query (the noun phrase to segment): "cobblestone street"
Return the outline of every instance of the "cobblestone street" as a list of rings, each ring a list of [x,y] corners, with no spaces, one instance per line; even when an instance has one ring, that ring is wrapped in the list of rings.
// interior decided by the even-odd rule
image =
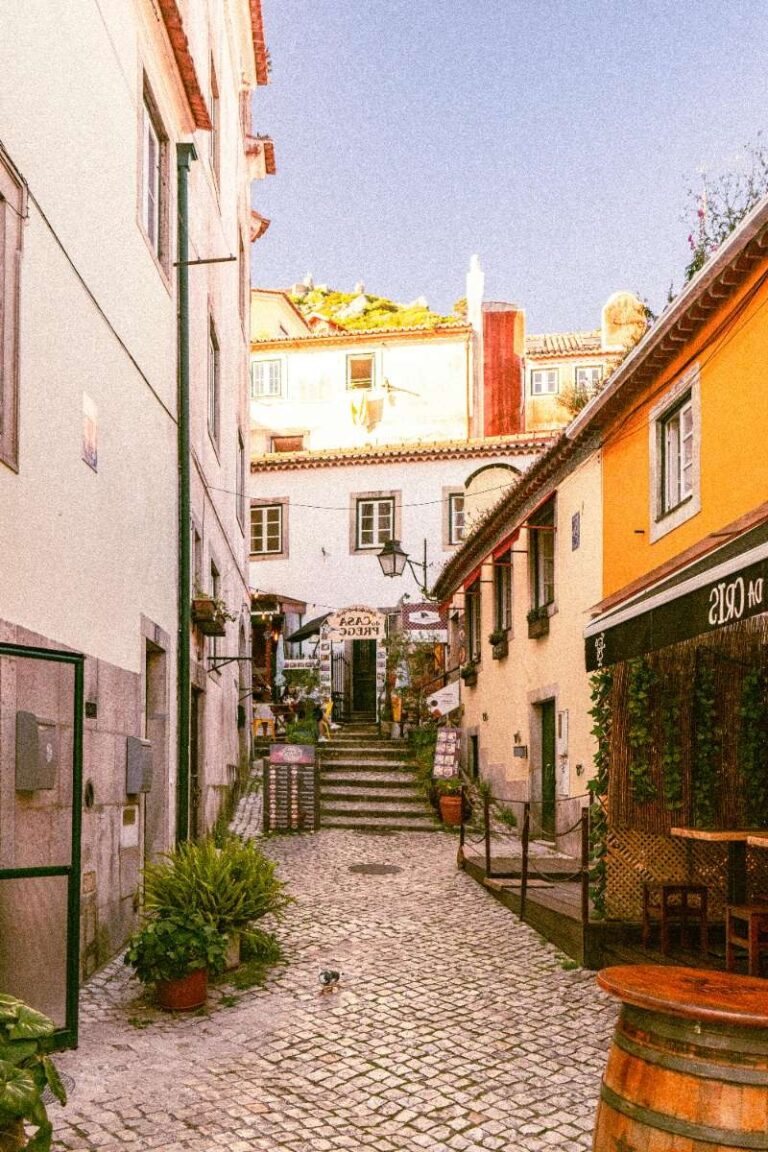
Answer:
[[[58,1148],[66,1150],[204,1152],[375,1150],[379,1152],[589,1149],[599,1086],[617,1007],[597,989],[593,973],[565,968],[565,959],[455,867],[456,838],[441,833],[380,835],[329,830],[315,835],[266,841],[297,901],[278,930],[288,961],[262,989],[214,988],[204,1015],[170,1017],[149,1007],[126,969],[116,961],[84,989],[79,1051],[61,1054],[59,1065],[75,1082],[67,1108],[51,1107]],[[338,990],[320,995],[319,971],[329,966],[343,971]],[[402,869],[396,874],[372,875],[349,872],[356,864],[390,864]]]

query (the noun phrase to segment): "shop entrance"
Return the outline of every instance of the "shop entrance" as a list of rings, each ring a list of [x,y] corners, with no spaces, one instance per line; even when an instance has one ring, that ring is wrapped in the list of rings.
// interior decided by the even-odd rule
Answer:
[[[555,835],[555,754],[556,750],[555,731],[555,699],[544,700],[539,706],[541,725],[541,830],[546,835]]]
[[[352,711],[355,718],[376,718],[376,640],[352,640]]]

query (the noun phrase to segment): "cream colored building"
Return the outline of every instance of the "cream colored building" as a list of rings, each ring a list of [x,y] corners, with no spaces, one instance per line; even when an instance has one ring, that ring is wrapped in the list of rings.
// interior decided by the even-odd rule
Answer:
[[[135,921],[142,862],[182,836],[209,828],[249,746],[238,703],[249,675],[237,661],[217,668],[213,655],[247,655],[249,639],[245,486],[248,434],[248,303],[252,181],[275,169],[272,142],[251,133],[250,93],[268,78],[259,0],[139,0],[30,5],[8,0],[0,13],[0,236],[0,267],[4,290],[0,295],[0,536],[4,542],[0,589],[0,918],[0,984],[71,1025],[72,1003],[65,1007],[65,972],[88,974],[117,950]],[[189,632],[192,730],[185,755],[176,699],[187,692],[177,639],[195,588],[223,597],[232,616],[224,636],[212,641],[195,628]],[[84,704],[82,836],[73,847],[74,666],[43,659],[50,649],[83,655]],[[188,361],[189,442],[180,437],[179,379]],[[67,867],[56,883],[39,878],[4,880],[4,871]],[[81,896],[81,950],[66,932],[66,910]],[[26,774],[33,750],[54,767],[44,783]],[[190,524],[180,524],[180,473],[189,472]],[[32,953],[19,945],[44,922],[46,947]],[[181,271],[178,222],[187,219],[188,262]],[[180,579],[180,558],[189,543],[189,588]]]
[[[587,445],[560,439],[488,512],[446,566],[436,582],[436,595],[451,602],[453,662],[472,666],[477,680],[464,679],[461,687],[466,763],[470,773],[490,781],[496,797],[512,804],[520,816],[522,801],[531,800],[535,831],[552,837],[562,850],[578,852],[578,833],[569,833],[587,802],[587,781],[592,777],[594,747],[591,735],[589,680],[584,670],[583,630],[602,584],[602,521],[600,456]]]

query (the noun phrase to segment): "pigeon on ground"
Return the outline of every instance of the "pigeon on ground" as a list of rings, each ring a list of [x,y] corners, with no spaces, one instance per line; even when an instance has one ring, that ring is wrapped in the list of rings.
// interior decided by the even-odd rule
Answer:
[[[325,969],[320,972],[319,979],[321,986],[321,993],[329,993],[335,990],[339,982],[341,976],[341,972],[333,969]]]

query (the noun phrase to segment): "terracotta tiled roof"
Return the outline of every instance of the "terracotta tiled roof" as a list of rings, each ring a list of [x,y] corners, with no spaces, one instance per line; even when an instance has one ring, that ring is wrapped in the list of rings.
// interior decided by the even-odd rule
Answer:
[[[526,354],[530,356],[550,356],[596,354],[602,352],[601,332],[599,329],[594,331],[579,332],[550,333],[537,335],[533,334],[526,337]]]
[[[255,61],[256,80],[258,85],[266,85],[269,81],[269,57],[264,36],[261,0],[250,0],[250,10]]]
[[[417,336],[423,338],[456,334],[470,334],[472,327],[462,322],[444,323],[433,327],[419,326],[395,328],[390,329],[384,328],[359,329],[351,330],[346,329],[331,333],[309,333],[300,337],[278,338],[274,337],[252,340],[252,348],[279,344],[284,347],[287,343],[294,342],[298,344],[317,343],[358,342],[362,341],[369,342],[379,339],[393,340],[399,337],[410,338]]]
[[[251,472],[352,465],[361,463],[414,462],[433,459],[478,458],[503,455],[521,455],[545,451],[553,441],[553,433],[522,433],[516,435],[491,437],[482,439],[433,442],[417,442],[406,444],[324,449],[285,453],[272,453],[251,457]]]
[[[197,128],[211,131],[212,125],[208,110],[198,78],[179,10],[177,0],[158,0],[158,6],[171,46],[194,122]]]

